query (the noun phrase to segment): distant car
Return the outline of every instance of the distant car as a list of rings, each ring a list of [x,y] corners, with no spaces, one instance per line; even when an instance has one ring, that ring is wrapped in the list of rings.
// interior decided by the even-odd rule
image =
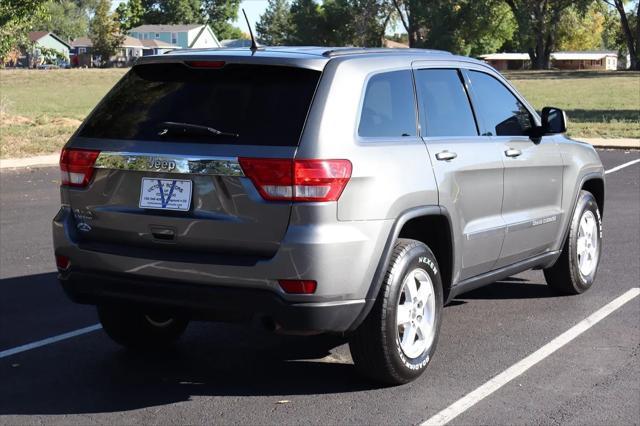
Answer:
[[[337,333],[348,336],[355,367],[367,376],[389,384],[405,383],[421,375],[435,352],[444,305],[459,294],[531,268],[542,268],[549,285],[560,293],[579,294],[593,286],[601,253],[605,173],[593,147],[565,137],[566,115],[558,108],[544,108],[541,117],[496,70],[478,61],[439,51],[296,47],[250,51],[245,49],[181,51],[141,59],[96,107],[61,152],[62,207],[53,222],[55,252],[61,285],[75,302],[95,304],[105,332],[117,342],[132,348],[155,348],[179,338],[190,320],[247,320],[279,332],[300,334]]]

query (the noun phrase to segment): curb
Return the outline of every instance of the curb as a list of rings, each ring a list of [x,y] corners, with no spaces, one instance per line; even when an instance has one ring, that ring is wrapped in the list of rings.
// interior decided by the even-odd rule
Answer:
[[[55,154],[38,156],[22,158],[8,159],[0,159],[0,169],[14,169],[21,168],[34,167],[41,166],[39,167],[54,166],[59,164],[60,153]]]
[[[57,166],[59,163],[59,153],[54,154],[30,157],[9,159],[0,159],[0,169],[13,169],[35,167]],[[576,140],[584,141],[592,145],[596,148],[605,149],[629,149],[640,150],[640,139],[601,139],[581,138]]]
[[[583,141],[588,143],[592,145],[596,148],[607,149],[633,149],[637,150],[640,149],[640,139],[626,138],[615,139],[593,138],[573,138],[576,140]]]

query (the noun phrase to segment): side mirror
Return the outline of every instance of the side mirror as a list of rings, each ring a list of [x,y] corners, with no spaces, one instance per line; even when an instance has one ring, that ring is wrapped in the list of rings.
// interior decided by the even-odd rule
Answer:
[[[565,133],[567,129],[566,125],[567,121],[566,113],[561,109],[553,107],[544,107],[542,110],[541,120],[542,122],[542,130],[544,134],[552,134]]]

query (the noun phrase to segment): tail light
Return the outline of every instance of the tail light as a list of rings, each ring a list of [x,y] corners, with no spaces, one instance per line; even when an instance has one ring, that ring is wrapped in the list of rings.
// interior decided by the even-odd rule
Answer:
[[[261,195],[266,200],[297,201],[311,201],[322,202],[338,200],[351,176],[352,166],[349,160],[326,160],[306,159],[302,160],[282,159],[239,158],[240,164],[245,174],[254,184]]]
[[[317,287],[317,282],[312,280],[278,280],[281,287],[286,293],[293,294],[313,294]]]
[[[225,65],[225,61],[186,61],[185,63],[189,66],[193,68],[219,69],[224,67]]]
[[[100,151],[96,150],[74,149],[63,149],[61,155],[60,160],[61,180],[62,184],[75,187],[84,187],[89,183],[93,175],[94,169],[93,167]]]

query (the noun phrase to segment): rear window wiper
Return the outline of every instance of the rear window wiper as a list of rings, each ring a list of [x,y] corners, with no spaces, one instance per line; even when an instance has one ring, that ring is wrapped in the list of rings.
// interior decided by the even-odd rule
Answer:
[[[207,135],[224,136],[228,136],[238,138],[240,134],[229,132],[221,131],[217,129],[207,126],[188,123],[167,121],[159,124],[161,129],[158,135],[163,136],[172,131],[178,131],[183,134]]]

